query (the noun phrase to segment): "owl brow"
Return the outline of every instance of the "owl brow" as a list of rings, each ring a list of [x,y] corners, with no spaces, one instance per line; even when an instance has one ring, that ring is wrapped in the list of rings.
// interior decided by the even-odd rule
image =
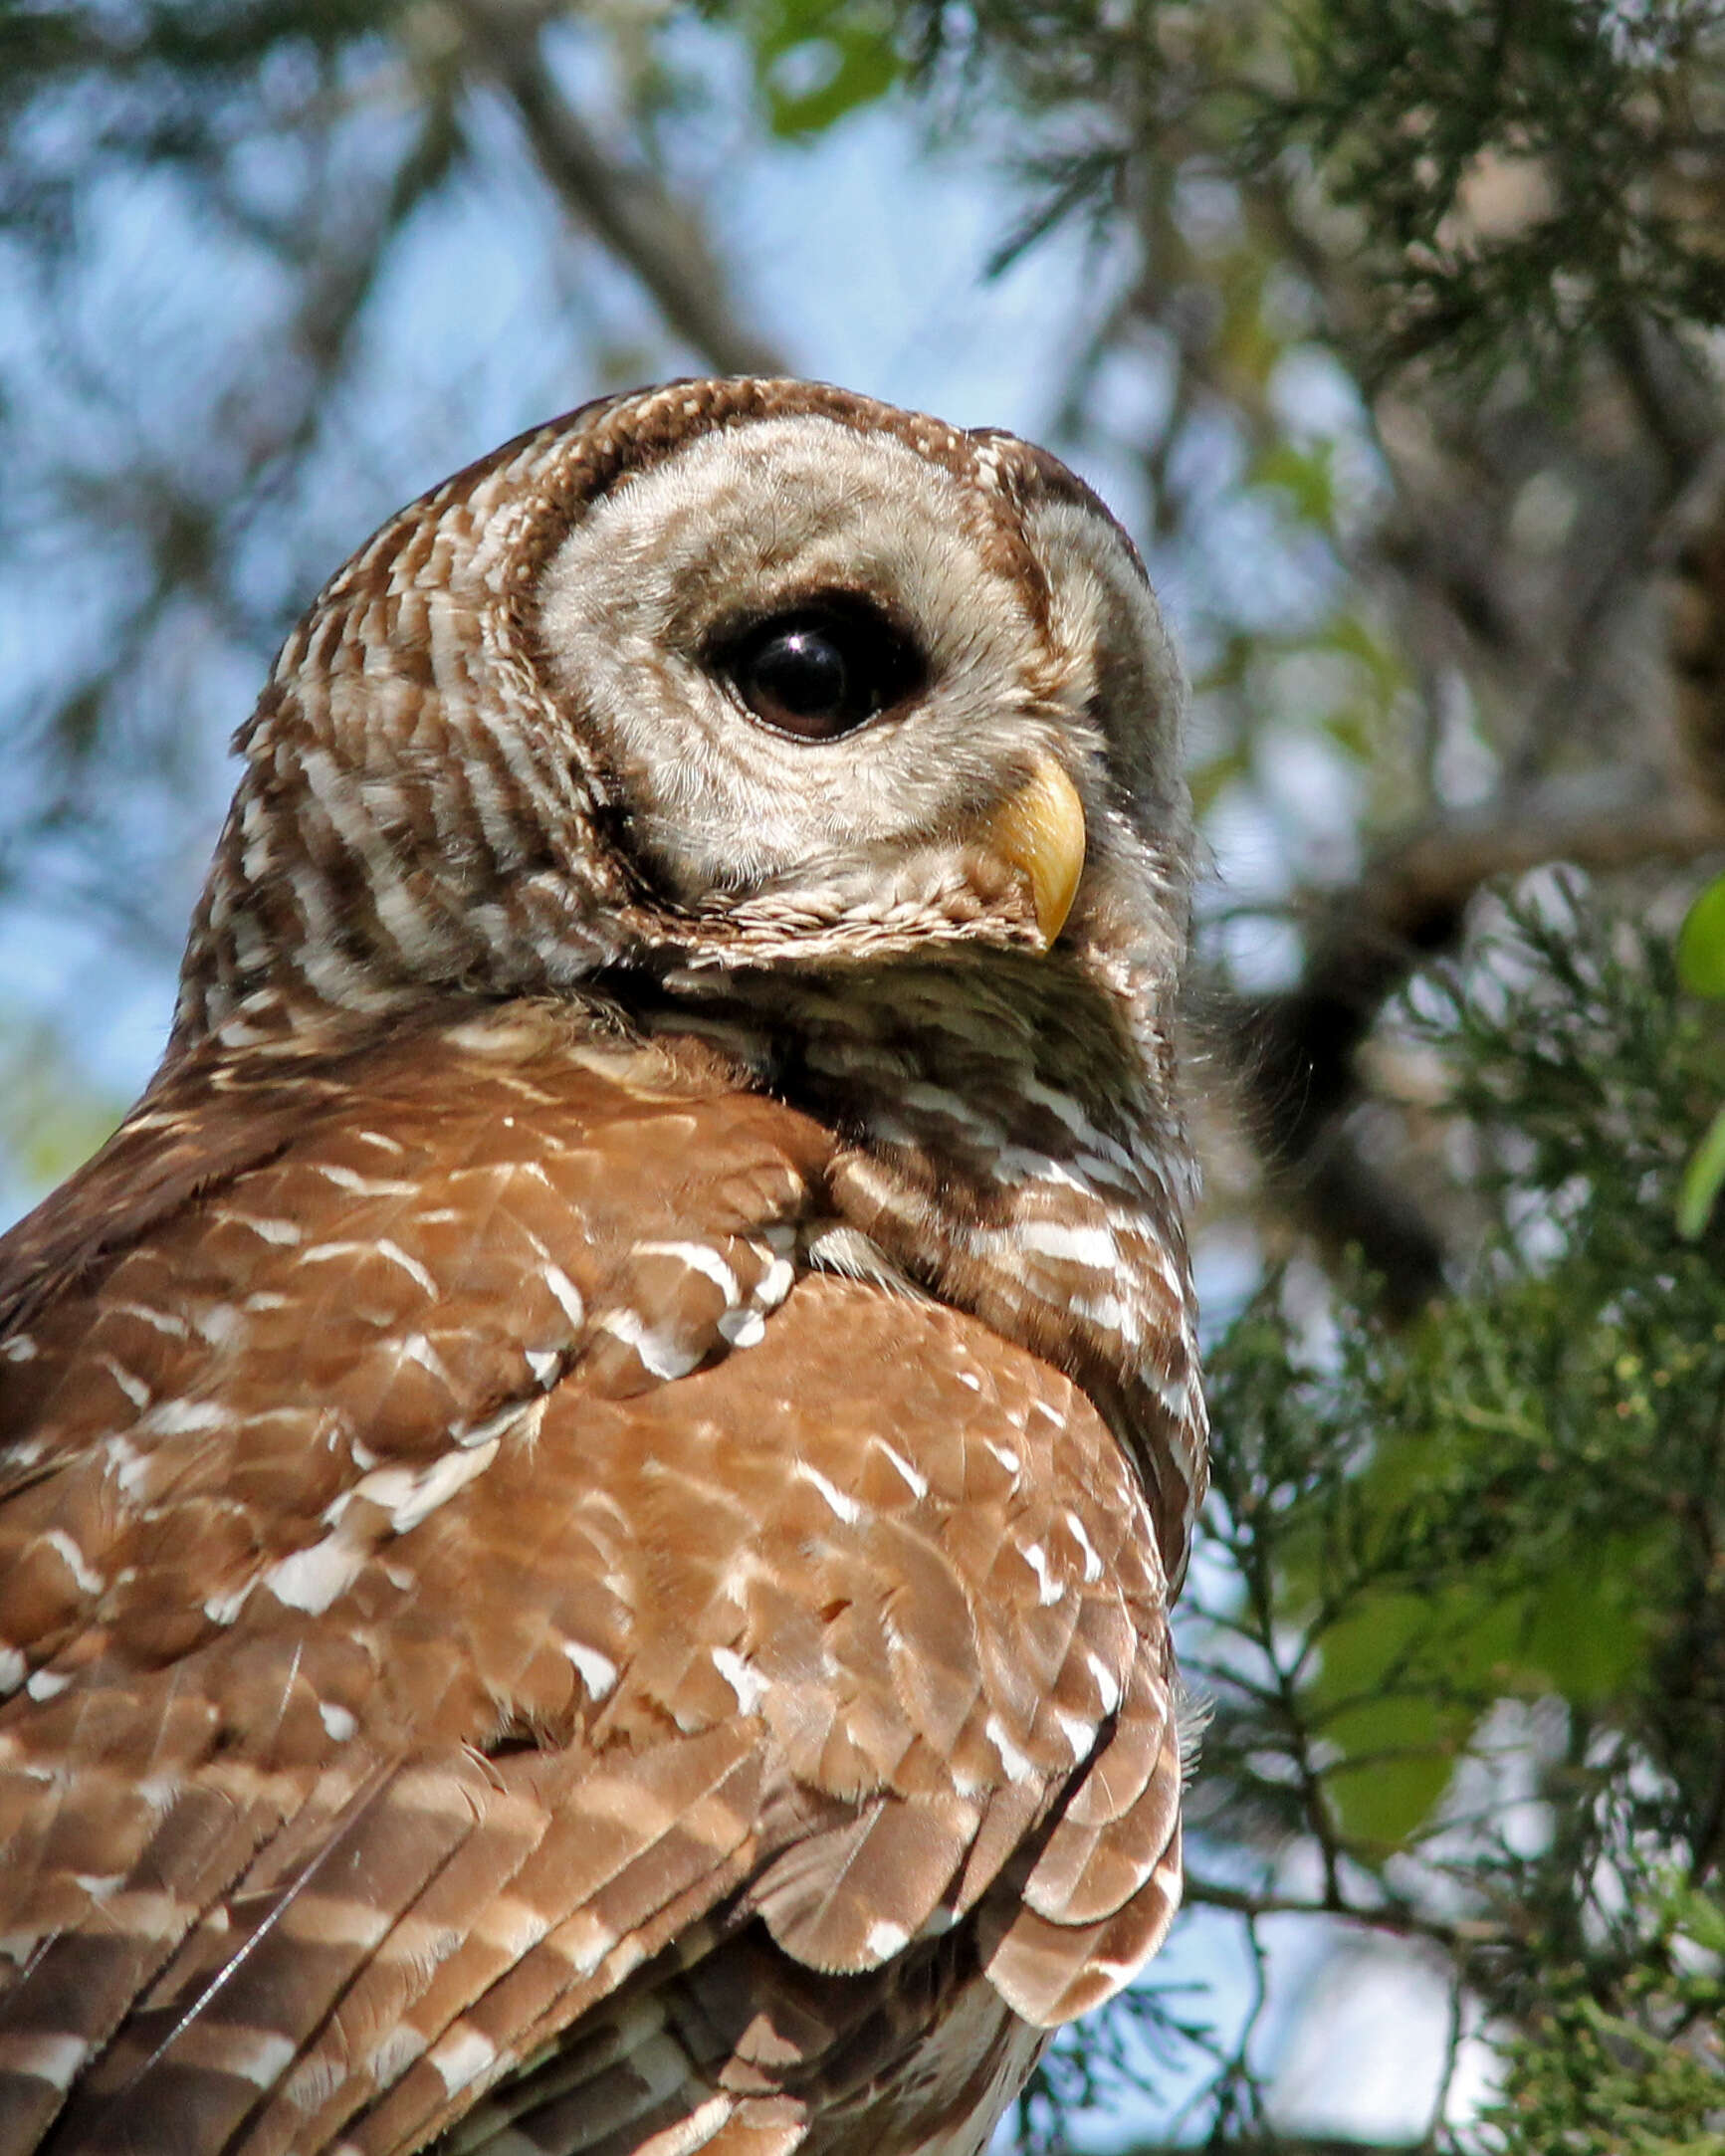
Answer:
[[[836,582],[829,577],[775,591],[769,603],[729,608],[710,624],[700,641],[703,663],[711,664],[726,657],[749,636],[772,621],[791,615],[828,613],[874,624],[910,649],[926,671],[929,665],[924,639],[908,611],[890,599],[860,584]]]

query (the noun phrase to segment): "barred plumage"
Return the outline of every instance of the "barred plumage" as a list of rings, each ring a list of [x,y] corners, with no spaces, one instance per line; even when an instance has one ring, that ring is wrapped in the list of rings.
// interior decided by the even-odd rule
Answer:
[[[1204,1433],[1182,1219],[1189,1180],[1170,1040],[1186,901],[1179,679],[1136,555],[1100,505],[1045,453],[807,384],[724,380],[612,399],[526,436],[406,510],[353,557],[292,636],[241,744],[247,766],[192,935],[169,1054],[110,1145],[0,1246],[0,2142],[15,2151],[586,2153],[976,2151],[1057,2024],[1108,1997],[1155,1951],[1178,1901],[1180,1764],[1167,1613],[1203,1483]]]

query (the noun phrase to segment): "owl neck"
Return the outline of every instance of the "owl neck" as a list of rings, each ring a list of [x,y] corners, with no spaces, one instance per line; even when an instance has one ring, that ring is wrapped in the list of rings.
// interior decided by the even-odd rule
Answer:
[[[865,1238],[891,1270],[1067,1372],[1091,1395],[1138,1464],[1169,1569],[1179,1573],[1201,1485],[1205,1427],[1196,1359],[1195,1312],[1183,1220],[1194,1193],[1174,1089],[1174,1057],[1166,1005],[1140,982],[1113,989],[1027,954],[985,953],[972,962],[902,965],[834,973],[677,980],[674,1006],[652,1020],[655,1029],[702,1031],[742,1058],[761,1085],[833,1130],[841,1145],[828,1184],[835,1223]]]

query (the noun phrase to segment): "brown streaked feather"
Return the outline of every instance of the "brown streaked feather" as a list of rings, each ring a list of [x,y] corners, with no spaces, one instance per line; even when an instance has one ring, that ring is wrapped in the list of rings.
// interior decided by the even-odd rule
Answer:
[[[795,1993],[799,1971],[890,1968],[934,1913],[972,1907],[1061,1802],[1077,1762],[1044,1707],[1063,1687],[1091,1718],[1098,1763],[1138,1725],[1104,1708],[1130,1640],[1159,1629],[1162,1592],[1119,1452],[1067,1380],[992,1340],[986,1397],[968,1378],[981,1342],[971,1319],[852,1281],[804,1276],[751,1348],[732,1349],[717,1324],[767,1272],[763,1234],[820,1212],[821,1135],[785,1108],[719,1087],[711,1055],[620,1049],[609,1059],[551,1014],[516,1014],[379,1048],[359,1087],[301,1091],[292,1136],[239,1166],[216,1121],[207,1177],[175,1128],[181,1186],[131,1247],[117,1237],[38,1306],[31,1358],[3,1369],[27,1389],[44,1477],[0,1510],[17,1577],[74,1520],[79,1578],[32,1603],[37,1630],[6,1639],[62,1691],[0,1706],[0,1746],[14,1812],[1,1929],[41,1936],[0,2001],[0,2070],[30,2037],[76,2037],[94,2057],[51,2137],[56,2150],[101,2146],[114,2119],[170,2121],[174,2147],[262,2155],[345,2138],[375,2154],[418,2146],[711,1909],[741,1938],[757,1911],[777,1945],[750,1951]],[[666,1384],[632,1350],[633,1381],[587,1354],[621,1308],[692,1373]],[[237,1524],[194,1589],[171,1530],[191,1506]],[[50,2078],[0,2073],[25,2148],[60,2106]],[[1073,1506],[1116,1566],[1088,1585],[1054,1525]],[[159,1828],[118,1775],[152,1773],[169,1797]],[[90,1889],[94,1837],[114,1883]],[[219,1792],[222,1831],[193,1826]]]

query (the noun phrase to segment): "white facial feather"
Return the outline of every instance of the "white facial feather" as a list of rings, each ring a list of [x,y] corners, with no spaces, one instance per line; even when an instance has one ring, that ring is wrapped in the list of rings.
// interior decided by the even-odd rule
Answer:
[[[1085,711],[1094,678],[1087,634],[1053,648],[1036,622],[1024,586],[993,561],[959,481],[889,436],[868,436],[828,418],[805,416],[703,437],[601,500],[575,525],[544,577],[541,625],[554,680],[609,752],[628,798],[632,838],[677,902],[692,906],[772,886],[782,897],[864,866],[902,862],[914,886],[918,842],[950,849],[956,833],[1053,748],[1081,762],[1098,745]],[[713,639],[731,623],[763,618],[830,592],[867,596],[904,627],[927,661],[927,686],[902,710],[830,743],[783,738],[755,722],[707,662]],[[1065,604],[1076,628],[1096,606],[1074,589]],[[1094,568],[1070,548],[1073,583],[1096,584]]]

